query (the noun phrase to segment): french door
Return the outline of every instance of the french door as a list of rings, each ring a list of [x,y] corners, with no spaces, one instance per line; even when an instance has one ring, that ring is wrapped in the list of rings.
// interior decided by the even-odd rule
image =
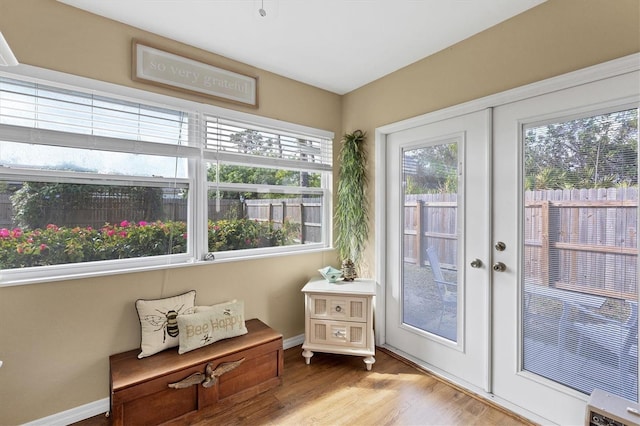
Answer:
[[[385,133],[384,150],[377,153],[385,156],[384,211],[384,342],[401,353],[459,383],[492,396],[507,407],[543,423],[582,424],[588,395],[595,387],[637,402],[638,396],[638,121],[640,74],[636,69],[580,84],[563,83],[563,87],[512,98],[502,97],[491,108],[471,113],[432,115],[412,126],[401,124]]]
[[[487,366],[488,360],[489,300],[487,256],[489,208],[488,148],[490,111],[482,111],[405,130],[388,135],[386,147],[387,176],[386,191],[387,203],[386,256],[387,260],[386,327],[387,344],[428,363],[434,369],[446,372],[466,384],[482,389],[488,387]]]
[[[493,252],[494,262],[503,262],[505,271],[493,273],[493,393],[550,421],[560,424],[580,424],[584,417],[586,396],[595,388],[638,401],[637,325],[638,271],[638,114],[639,74],[635,72],[539,96],[494,108],[493,173],[493,242],[502,241],[504,249]]]

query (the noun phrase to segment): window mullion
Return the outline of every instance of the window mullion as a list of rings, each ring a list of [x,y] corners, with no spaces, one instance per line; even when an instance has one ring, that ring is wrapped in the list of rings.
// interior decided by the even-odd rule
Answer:
[[[203,164],[202,157],[204,142],[204,135],[202,114],[195,112],[191,114],[189,123],[189,145],[198,149],[200,154],[197,159],[190,160],[188,166],[188,174],[193,183],[189,206],[189,216],[191,224],[189,230],[191,237],[191,246],[193,255],[196,260],[204,259],[204,255],[208,252],[207,241],[207,230],[208,226],[207,213],[207,201],[206,168]]]

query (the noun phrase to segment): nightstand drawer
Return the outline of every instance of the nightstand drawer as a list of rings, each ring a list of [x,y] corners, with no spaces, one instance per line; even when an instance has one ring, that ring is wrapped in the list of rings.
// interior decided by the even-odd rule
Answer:
[[[367,347],[367,327],[365,323],[344,322],[324,320],[312,320],[310,322],[310,331],[311,335],[309,341],[313,344],[326,344],[362,348]]]
[[[366,322],[368,309],[368,299],[361,297],[355,297],[340,295],[309,295],[310,303],[308,304],[309,314],[311,318],[320,319],[326,319],[350,321]]]

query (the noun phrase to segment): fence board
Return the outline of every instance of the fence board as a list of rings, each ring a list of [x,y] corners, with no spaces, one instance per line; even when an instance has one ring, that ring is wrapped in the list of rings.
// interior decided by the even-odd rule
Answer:
[[[524,247],[524,273],[527,279],[540,284],[565,288],[602,295],[630,298],[634,298],[637,293],[637,268],[638,248],[636,243],[638,222],[637,218],[638,188],[634,187],[616,188],[529,191],[524,194],[525,206],[523,219]],[[455,268],[457,250],[456,209],[455,194],[408,195],[405,207],[404,262],[424,264],[419,254],[430,246],[435,246],[442,263]],[[422,201],[422,218],[417,216],[417,201]],[[422,224],[422,229],[418,232],[417,224]]]
[[[300,225],[300,242],[309,243],[322,242],[322,220],[323,208],[322,203],[316,202],[316,198],[268,199],[247,200],[243,203],[239,200],[234,200],[209,198],[208,203],[208,215],[210,220],[215,221],[225,219],[239,219],[245,217],[249,219],[261,221],[273,220],[277,226],[287,220]],[[91,226],[95,228],[101,227],[108,223],[115,224],[125,220],[132,222],[161,220],[186,221],[188,212],[188,200],[184,198],[163,198],[159,218],[132,205],[127,197],[113,197],[94,197],[90,208],[75,209],[69,212],[61,212],[60,220],[55,223],[59,226],[84,227]],[[17,227],[13,218],[13,207],[8,193],[0,193],[0,228],[10,228]]]

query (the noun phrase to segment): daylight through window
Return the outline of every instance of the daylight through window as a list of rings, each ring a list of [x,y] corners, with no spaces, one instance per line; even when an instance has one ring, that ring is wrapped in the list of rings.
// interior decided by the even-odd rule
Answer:
[[[327,246],[329,195],[331,176],[331,134],[325,132],[239,113],[233,115],[253,120],[228,120],[208,112],[205,105],[191,111],[149,105],[78,91],[0,77],[0,285],[43,277],[65,276],[189,262],[205,258],[206,253],[213,253],[216,259],[274,252],[305,250]]]

